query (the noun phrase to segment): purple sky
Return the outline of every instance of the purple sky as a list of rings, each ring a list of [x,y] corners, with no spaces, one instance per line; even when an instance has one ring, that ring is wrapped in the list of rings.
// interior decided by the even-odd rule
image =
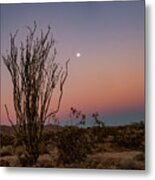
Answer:
[[[28,25],[33,25],[33,21],[36,20],[39,29],[46,30],[48,25],[51,24],[56,41],[56,45],[58,52],[58,60],[66,60],[69,56],[71,59],[69,76],[65,85],[65,90],[61,109],[58,115],[62,120],[68,117],[70,107],[73,106],[80,110],[84,111],[85,113],[90,114],[94,111],[99,111],[100,115],[105,117],[105,121],[110,122],[115,124],[120,123],[125,123],[134,121],[144,119],[144,1],[129,1],[123,2],[103,2],[53,3],[31,4],[5,4],[1,5],[1,51],[3,55],[9,47],[9,36],[10,32],[14,32],[19,28],[19,33],[17,39],[17,43],[25,39],[26,31],[25,27]],[[12,88],[9,74],[1,60],[1,119],[2,123],[7,123],[6,114],[4,110],[4,104],[8,104],[11,116],[15,119],[12,102]],[[82,55],[78,58],[75,56],[78,51]]]

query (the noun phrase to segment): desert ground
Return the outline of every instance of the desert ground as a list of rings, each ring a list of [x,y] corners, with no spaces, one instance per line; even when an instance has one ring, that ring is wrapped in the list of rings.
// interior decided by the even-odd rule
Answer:
[[[145,126],[143,121],[139,123],[134,123],[129,125],[117,126],[92,127],[86,128],[82,128],[70,126],[63,127],[54,125],[49,125],[45,127],[44,131],[43,140],[40,145],[40,155],[34,167],[64,168],[79,168],[102,169],[126,169],[145,170]],[[1,137],[0,158],[0,165],[8,167],[12,166],[19,167],[26,165],[26,160],[23,155],[24,150],[24,146],[19,142],[18,143],[14,136],[12,128],[8,126],[1,126],[1,130],[0,133]],[[18,160],[23,158],[23,164]]]

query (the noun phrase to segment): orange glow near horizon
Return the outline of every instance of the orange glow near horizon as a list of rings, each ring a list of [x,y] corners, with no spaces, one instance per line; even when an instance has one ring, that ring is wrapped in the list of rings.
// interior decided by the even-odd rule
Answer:
[[[82,59],[77,61],[79,62],[73,61],[70,64],[70,69],[68,78],[64,88],[64,94],[61,106],[60,112],[58,113],[60,117],[66,117],[69,113],[70,107],[75,107],[84,112],[100,111],[111,114],[119,112],[130,111],[143,108],[144,104],[144,75],[143,66],[139,67],[131,66],[123,64],[120,64],[116,66],[110,65],[111,72],[109,69],[108,65],[102,66],[97,66],[94,61],[93,67],[82,66]],[[11,86],[7,84],[7,89],[4,93],[5,98],[5,102],[9,108],[10,114],[14,120],[15,116],[13,107],[11,91]],[[3,107],[2,110],[2,118],[6,119],[6,114]],[[78,65],[81,64],[80,73],[76,73]],[[54,102],[52,107],[56,105]]]

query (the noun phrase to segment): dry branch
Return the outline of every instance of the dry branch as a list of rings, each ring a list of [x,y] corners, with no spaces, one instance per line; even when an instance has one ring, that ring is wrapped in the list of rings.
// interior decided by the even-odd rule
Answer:
[[[42,30],[40,37],[36,37],[37,25],[34,21],[34,28],[27,26],[28,32],[25,42],[21,41],[20,47],[16,46],[16,42],[17,32],[13,35],[12,33],[10,36],[10,52],[5,56],[3,56],[4,63],[10,73],[13,86],[13,100],[16,117],[16,126],[13,125],[13,122],[10,118],[8,110],[6,104],[5,107],[8,119],[15,131],[17,137],[21,139],[25,145],[27,150],[26,154],[31,160],[30,164],[34,164],[39,156],[39,143],[41,142],[45,121],[55,114],[59,111],[62,99],[63,93],[63,88],[68,75],[68,69],[69,59],[66,61],[65,70],[62,68],[56,60],[57,52],[55,46],[55,41],[51,32],[51,28],[49,25],[47,32],[44,34]],[[57,106],[55,111],[49,113],[49,107],[50,107],[54,91],[59,84],[60,94],[58,100]]]

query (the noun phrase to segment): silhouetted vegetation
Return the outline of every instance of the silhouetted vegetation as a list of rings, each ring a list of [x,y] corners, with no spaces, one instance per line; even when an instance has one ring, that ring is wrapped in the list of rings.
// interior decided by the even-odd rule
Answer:
[[[63,127],[54,125],[49,125],[45,126],[43,133],[42,140],[40,144],[39,158],[34,166],[39,167],[62,167],[87,168],[130,169],[145,169],[145,150],[144,146],[145,142],[145,127],[144,122],[140,122],[129,125],[109,127],[111,126],[100,127],[100,126],[87,127],[67,126]],[[4,166],[28,166],[28,160],[23,153],[25,150],[25,146],[22,145],[22,143],[17,143],[15,138],[12,145],[8,144],[5,146],[3,142],[3,147],[1,147],[0,152],[1,156],[0,161]],[[4,131],[5,136],[12,138],[12,134],[8,134]],[[19,158],[15,159],[15,154]]]
[[[23,152],[22,165],[25,157],[25,162],[28,166],[32,166],[36,163],[39,156],[40,150],[40,146],[42,143],[42,137],[44,126],[47,120],[53,116],[59,111],[62,98],[63,94],[63,89],[66,79],[68,75],[68,66],[69,60],[67,60],[65,66],[65,71],[56,60],[57,52],[56,48],[54,47],[55,41],[51,32],[51,28],[49,25],[46,34],[42,30],[39,37],[36,37],[37,24],[34,21],[34,28],[27,26],[28,33],[24,42],[22,40],[19,48],[16,42],[16,38],[18,31],[14,34],[10,34],[10,49],[7,53],[7,55],[3,56],[4,63],[9,71],[11,77],[13,88],[13,101],[16,117],[16,125],[14,125],[9,113],[7,105],[5,105],[6,112],[8,119],[14,130],[17,142],[20,142],[25,148],[25,152]],[[48,111],[53,97],[53,93],[57,86],[59,86],[60,95],[59,96],[57,106],[54,111]],[[7,138],[6,136],[1,138]],[[7,141],[8,144],[8,138]]]
[[[118,143],[121,147],[132,148],[134,149],[135,148],[143,149],[144,147],[144,130],[139,130],[141,129],[137,130],[137,129],[133,127],[134,128],[126,128],[121,131],[118,131],[116,135],[115,133],[114,139],[115,137],[114,141]]]
[[[105,125],[103,121],[99,120],[99,114],[100,113],[96,112],[92,114],[92,118],[93,117],[95,121],[94,126],[97,126],[104,127],[104,125]]]
[[[70,164],[76,162],[80,162],[84,160],[88,154],[89,153],[91,152],[92,145],[91,140],[89,136],[89,135],[86,130],[77,128],[78,127],[68,127],[70,128],[65,128],[61,134],[59,138],[58,146],[59,152],[59,159],[58,161],[63,163],[64,164]]]
[[[12,135],[10,135],[6,133],[0,133],[0,143],[1,147],[9,145],[12,145],[14,143],[15,139],[16,138]]]

